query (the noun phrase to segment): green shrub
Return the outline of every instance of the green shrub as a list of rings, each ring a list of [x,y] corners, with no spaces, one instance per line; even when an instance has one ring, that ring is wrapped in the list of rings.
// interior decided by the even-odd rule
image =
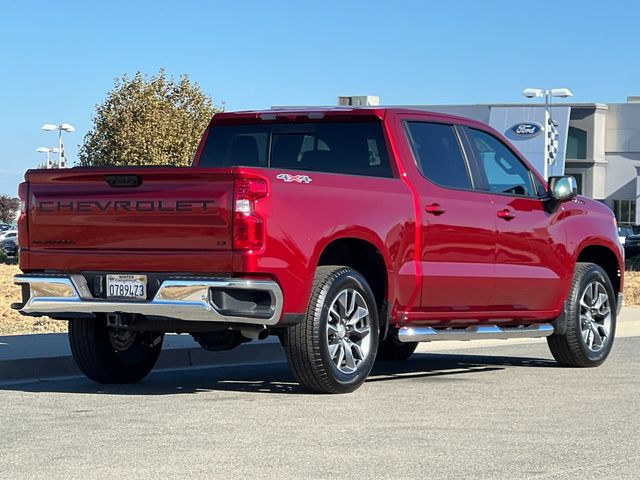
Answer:
[[[7,261],[8,257],[4,251],[0,249],[0,264],[4,264],[8,262]]]

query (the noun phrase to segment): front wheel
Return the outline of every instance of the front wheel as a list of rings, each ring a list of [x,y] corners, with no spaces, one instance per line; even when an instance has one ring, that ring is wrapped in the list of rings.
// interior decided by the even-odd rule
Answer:
[[[95,319],[73,319],[69,321],[69,339],[72,355],[79,369],[90,379],[99,383],[112,384],[120,384],[135,383],[143,379],[155,365],[161,350],[164,334],[157,332],[138,332],[129,330],[112,328],[107,325],[106,320],[102,315]]]
[[[311,391],[322,393],[346,393],[356,390],[365,380],[372,369],[378,344],[379,329],[377,305],[371,289],[363,276],[351,268],[339,266],[322,266],[317,269],[307,313],[304,321],[288,328],[283,337],[283,341],[289,364],[297,380]]]
[[[555,334],[547,337],[548,344],[552,354],[560,365],[575,367],[594,367],[603,363],[608,356],[613,345],[616,327],[616,303],[614,291],[610,279],[604,270],[597,265],[590,263],[578,263],[575,270],[568,299],[568,306],[566,314],[566,332],[562,334]]]

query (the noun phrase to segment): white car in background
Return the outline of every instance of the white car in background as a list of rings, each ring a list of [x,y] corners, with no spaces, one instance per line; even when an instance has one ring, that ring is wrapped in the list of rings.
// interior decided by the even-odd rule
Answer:
[[[8,231],[0,232],[0,241],[3,240],[12,238],[17,239],[18,234],[18,230],[6,230]]]

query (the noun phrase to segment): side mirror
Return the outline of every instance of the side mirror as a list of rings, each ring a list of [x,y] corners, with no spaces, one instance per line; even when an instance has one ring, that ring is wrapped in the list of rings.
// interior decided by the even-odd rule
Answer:
[[[560,201],[565,201],[573,199],[577,194],[577,183],[574,177],[570,176],[553,176],[549,177],[548,186],[548,193],[551,198]]]

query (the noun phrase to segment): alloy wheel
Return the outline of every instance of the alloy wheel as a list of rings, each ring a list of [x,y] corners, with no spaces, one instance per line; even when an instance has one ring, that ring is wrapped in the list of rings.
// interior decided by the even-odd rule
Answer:
[[[334,365],[341,373],[352,374],[358,370],[368,357],[371,350],[371,338],[370,313],[366,302],[361,294],[357,290],[349,288],[339,292],[330,305],[326,331],[326,337],[329,355]]]
[[[601,282],[597,281],[590,282],[583,292],[580,302],[580,316],[582,340],[585,346],[593,352],[597,352],[603,349],[606,345],[610,338],[611,324],[611,306],[609,296],[605,287]]]

